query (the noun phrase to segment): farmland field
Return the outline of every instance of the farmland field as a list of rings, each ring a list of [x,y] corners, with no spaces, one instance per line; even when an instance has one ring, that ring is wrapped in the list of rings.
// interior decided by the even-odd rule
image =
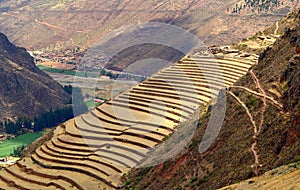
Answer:
[[[100,105],[101,104],[93,101],[95,100],[90,100],[86,102],[85,103],[89,110],[92,108],[93,108]]]
[[[40,132],[38,133],[27,133],[19,136],[14,139],[10,140],[6,140],[1,144],[0,145],[0,157],[3,157],[8,156],[13,153],[14,149],[15,149],[22,146],[27,146],[40,137],[44,134],[44,132]]]
[[[37,67],[41,70],[45,72],[54,73],[58,73],[68,75],[84,77],[99,77],[99,73],[86,72],[73,70],[68,70],[56,68],[54,68],[42,65],[37,65]]]

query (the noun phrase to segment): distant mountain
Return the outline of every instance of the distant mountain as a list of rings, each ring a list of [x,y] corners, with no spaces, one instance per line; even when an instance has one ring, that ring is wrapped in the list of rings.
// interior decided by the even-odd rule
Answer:
[[[256,12],[257,8],[254,6],[264,6],[253,2],[253,7],[247,8],[250,3],[238,13],[232,13],[232,8],[243,6],[244,1],[234,0],[215,0],[211,1],[201,0],[170,0],[166,1],[156,0],[132,0],[116,1],[94,0],[85,1],[79,0],[69,0],[65,1],[55,0],[50,1],[42,0],[24,0],[22,1],[5,1],[0,4],[0,31],[8,35],[13,42],[29,49],[43,48],[47,47],[51,49],[61,49],[73,47],[88,47],[104,35],[122,26],[141,22],[154,21],[169,23],[182,27],[192,32],[198,36],[208,45],[213,45],[230,44],[249,36],[278,20],[294,7],[297,1],[285,0],[268,12]]]
[[[66,104],[70,101],[70,95],[65,92],[62,87],[49,76],[37,68],[34,63],[33,57],[30,56],[25,49],[16,46],[10,42],[4,34],[0,33],[0,111],[0,119],[6,117],[23,116],[27,116],[31,117],[40,115],[49,110],[64,106]]]

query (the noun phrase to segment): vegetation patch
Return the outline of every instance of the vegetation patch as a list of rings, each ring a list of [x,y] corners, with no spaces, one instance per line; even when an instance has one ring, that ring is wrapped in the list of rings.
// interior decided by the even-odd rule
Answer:
[[[44,134],[44,130],[43,132],[35,133],[27,133],[19,136],[13,139],[7,140],[6,140],[1,144],[0,145],[0,157],[12,156],[16,156],[15,155],[21,147],[26,147]]]
[[[75,76],[84,77],[99,77],[99,73],[87,72],[78,71],[74,70],[69,70],[54,68],[42,65],[37,65],[37,67],[41,70],[45,72],[53,73],[57,73],[62,74]]]
[[[100,103],[98,103],[93,100],[88,100],[90,101],[85,102],[86,105],[89,110],[92,108],[96,107],[100,105]]]

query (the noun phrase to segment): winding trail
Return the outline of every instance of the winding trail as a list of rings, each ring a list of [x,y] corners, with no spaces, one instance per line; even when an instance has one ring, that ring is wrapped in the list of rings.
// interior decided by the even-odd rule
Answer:
[[[251,146],[251,150],[253,154],[255,161],[254,165],[254,169],[255,175],[258,175],[259,160],[258,151],[257,153],[256,148],[258,143],[257,139],[258,133],[258,129],[256,124],[249,110],[245,104],[235,95],[230,91],[227,92],[232,96],[232,97],[236,99],[239,104],[244,108],[253,126],[254,134],[253,138],[254,138],[255,141],[254,142]]]
[[[262,129],[262,128],[264,121],[264,117],[267,105],[266,96],[267,96],[265,91],[261,86],[259,80],[251,68],[250,73],[253,79],[254,80],[257,87],[261,92],[263,95],[263,99],[262,97],[263,104],[261,114],[261,119],[260,123],[258,127],[258,132],[257,136],[259,135]]]
[[[231,86],[231,88],[235,88],[242,89],[252,94],[260,97],[264,97],[264,95],[267,100],[268,100],[275,106],[282,110],[283,109],[283,105],[281,104],[272,97],[270,96],[259,93],[248,88],[241,86]]]
[[[245,104],[246,103],[244,103],[239,99],[241,98],[239,98],[230,91],[227,92],[232,96],[232,97],[236,99],[239,104],[244,108],[252,124],[254,129],[254,133],[257,134],[257,127],[255,122],[249,110]]]
[[[254,134],[253,139],[254,137],[254,142],[251,146],[251,150],[254,156],[255,161],[254,165],[254,169],[255,175],[258,175],[258,169],[260,165],[258,151],[257,152],[258,141],[258,137],[262,130],[263,124],[264,124],[265,114],[267,106],[267,100],[269,100],[275,105],[281,109],[283,108],[283,106],[271,97],[267,95],[265,91],[262,87],[259,80],[253,71],[252,68],[249,72],[257,88],[259,89],[260,93],[252,90],[248,88],[240,86],[231,86],[231,88],[236,88],[243,89],[250,93],[259,96],[261,100],[262,98],[263,104],[260,114],[260,121],[258,127],[256,124],[249,110],[245,104],[236,96],[230,91],[227,92],[234,97],[242,106],[246,110],[248,117],[249,117],[254,128]]]
[[[251,150],[254,156],[255,161],[254,170],[255,175],[258,176],[259,159],[259,158],[257,150],[256,152],[257,144],[258,144],[257,137],[254,137],[255,141],[254,142],[251,146]]]
[[[279,23],[277,21],[276,23],[276,27],[274,31],[274,35],[277,35],[279,27]]]
[[[39,24],[44,25],[53,30],[56,29],[62,30],[65,31],[73,31],[79,33],[86,33],[91,31],[89,30],[77,30],[66,28],[61,27],[51,24],[47,22],[43,22],[36,19],[35,18],[35,22]]]
[[[267,100],[266,96],[267,96],[265,91],[262,87],[259,80],[251,68],[250,73],[251,75],[256,85],[256,86],[261,92],[263,96],[262,98],[263,104],[261,112],[261,117],[260,124],[259,124],[257,133],[255,135],[255,142],[252,144],[251,149],[254,154],[257,155],[255,148],[257,148],[258,141],[257,138],[259,135],[261,133],[264,122],[266,107],[267,109]],[[258,156],[255,156],[255,174],[258,175],[258,171],[259,163]],[[278,23],[277,24],[278,26]]]

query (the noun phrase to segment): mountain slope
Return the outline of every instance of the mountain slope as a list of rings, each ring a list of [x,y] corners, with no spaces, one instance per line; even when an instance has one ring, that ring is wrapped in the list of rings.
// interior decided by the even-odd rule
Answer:
[[[70,95],[65,92],[61,86],[46,74],[38,69],[35,65],[32,57],[28,54],[24,48],[17,47],[10,42],[4,34],[0,33],[0,87],[0,105],[1,111],[0,116],[1,120],[5,117],[26,116],[33,117],[55,108],[61,107],[68,103],[70,99]]]
[[[158,0],[151,0],[146,1],[138,0],[115,1],[93,0],[88,1],[74,0],[61,1],[57,0],[49,1],[45,0],[33,1],[9,1],[2,3],[3,12],[0,17],[0,30],[8,35],[17,44],[30,49],[44,48],[47,47],[51,49],[62,49],[79,46],[84,48],[88,47],[104,35],[122,26],[127,25],[135,24],[139,22],[158,21],[174,24],[190,31],[196,35],[208,45],[221,44],[230,44],[241,39],[249,36],[278,20],[290,10],[293,8],[294,4],[287,0],[272,12],[261,14],[254,13],[250,14],[232,14],[226,10],[241,2],[238,0],[213,0],[215,1],[175,0],[164,1]],[[35,32],[31,32],[33,28]]]
[[[285,30],[282,35],[271,48],[268,48],[262,53],[258,64],[254,66],[247,75],[242,78],[230,88],[227,94],[227,109],[225,119],[220,133],[215,143],[206,153],[199,154],[198,147],[209,121],[210,111],[201,119],[197,131],[191,143],[181,154],[170,161],[155,167],[136,170],[130,174],[127,181],[131,181],[130,187],[136,187],[142,189],[191,189],[213,189],[218,188],[247,179],[257,174],[259,175],[267,171],[299,159],[300,151],[299,140],[300,142],[299,121],[299,74],[300,56],[296,55],[295,48],[290,45],[290,38],[293,36],[299,36],[300,26],[300,10],[287,16],[282,22],[289,20],[289,24],[290,30]]]
[[[124,186],[122,179],[130,170],[153,156],[150,152],[157,150],[157,146],[164,147],[165,143],[171,146],[174,141],[169,136],[173,134],[182,139],[182,135],[189,136],[191,129],[185,124],[192,124],[190,118],[198,115],[194,113],[202,112],[202,108],[207,106],[218,94],[219,89],[232,85],[237,79],[246,74],[249,68],[257,62],[257,56],[242,57],[238,55],[225,55],[221,58],[215,58],[207,52],[196,56],[197,61],[193,62],[193,56],[188,56],[176,63],[156,73],[152,76],[123,93],[117,95],[111,100],[107,101],[94,109],[62,124],[56,128],[52,137],[38,147],[29,155],[21,160],[15,165],[4,169],[0,174],[0,186],[7,188],[7,186],[24,189],[42,189],[46,187],[53,188],[60,185],[61,189],[116,189]],[[164,159],[160,154],[158,159]],[[177,152],[171,151],[172,155]],[[183,139],[188,140],[188,137]]]

